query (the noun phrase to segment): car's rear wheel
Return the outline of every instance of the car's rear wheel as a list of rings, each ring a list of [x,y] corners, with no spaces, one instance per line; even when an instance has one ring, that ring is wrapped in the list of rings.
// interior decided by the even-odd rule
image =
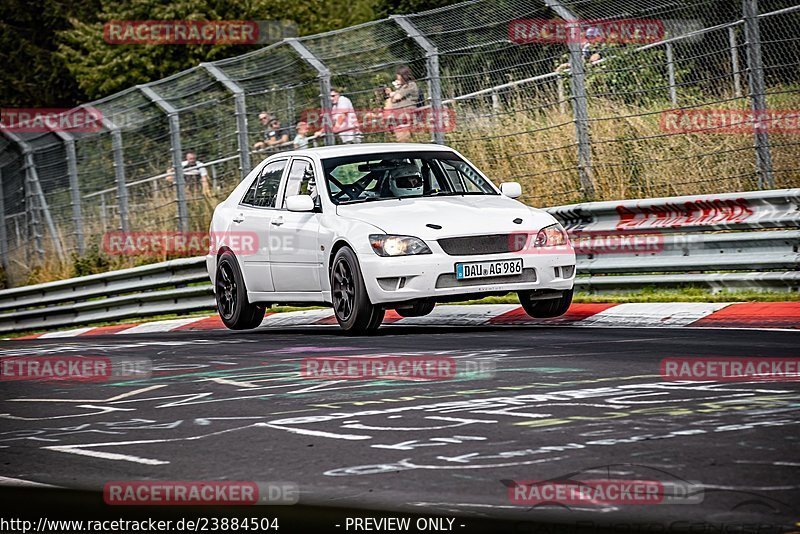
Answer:
[[[536,292],[530,291],[518,291],[520,303],[527,314],[532,317],[537,318],[544,318],[557,317],[563,315],[568,309],[572,301],[573,295],[573,289],[564,290],[561,297],[542,300],[538,300],[534,298]]]
[[[331,271],[331,283],[333,307],[336,318],[340,326],[346,333],[357,335],[371,333],[378,329],[383,319],[385,313],[384,309],[371,303],[367,294],[363,279],[355,253],[348,247],[343,247],[335,255]]]
[[[402,317],[418,317],[427,315],[431,313],[435,306],[435,302],[427,301],[421,301],[423,302],[418,302],[409,307],[396,308],[395,311]]]
[[[218,262],[215,284],[215,294],[218,312],[223,322],[229,329],[238,330],[255,328],[261,324],[265,314],[265,308],[252,304],[248,301],[246,287],[242,275],[235,257],[231,252],[224,252]]]

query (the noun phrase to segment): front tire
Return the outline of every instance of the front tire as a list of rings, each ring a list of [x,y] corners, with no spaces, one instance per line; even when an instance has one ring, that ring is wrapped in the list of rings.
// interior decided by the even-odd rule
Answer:
[[[518,294],[521,306],[529,316],[536,318],[550,318],[560,316],[567,312],[573,298],[573,289],[563,291],[561,298],[541,300],[532,300],[531,298],[535,293],[531,291],[519,291]]]
[[[247,297],[247,292],[244,280],[235,257],[231,252],[224,252],[218,262],[215,284],[215,296],[219,315],[227,328],[234,330],[252,329],[260,325],[265,315],[265,307],[260,307],[250,303]]]
[[[370,302],[355,253],[348,247],[342,247],[335,255],[331,271],[331,283],[333,307],[337,321],[342,329],[348,334],[359,335],[375,332],[379,327],[386,311],[381,307],[375,306]]]

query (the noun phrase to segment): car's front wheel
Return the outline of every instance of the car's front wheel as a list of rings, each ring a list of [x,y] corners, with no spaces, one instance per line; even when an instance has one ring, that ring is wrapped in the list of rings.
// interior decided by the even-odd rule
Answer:
[[[355,253],[349,247],[343,247],[335,255],[331,271],[331,283],[333,307],[337,321],[342,329],[347,333],[356,335],[375,332],[379,327],[385,314],[384,309],[371,303],[367,294],[363,279]]]
[[[261,324],[265,314],[265,308],[254,305],[248,301],[246,288],[244,280],[235,257],[231,252],[224,252],[218,262],[215,284],[215,294],[218,312],[223,322],[229,329],[238,330],[255,328]]]
[[[518,294],[521,306],[529,316],[536,318],[548,318],[561,316],[567,311],[572,301],[573,295],[573,289],[563,291],[561,297],[542,300],[533,298],[536,292],[530,291],[519,291]]]

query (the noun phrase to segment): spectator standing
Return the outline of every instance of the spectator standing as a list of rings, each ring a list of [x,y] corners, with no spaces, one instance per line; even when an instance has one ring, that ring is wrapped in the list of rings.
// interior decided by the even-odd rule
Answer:
[[[415,79],[409,67],[405,66],[400,66],[396,72],[396,79],[393,83],[395,90],[390,93],[390,100],[393,117],[397,124],[394,129],[396,140],[399,142],[406,142],[410,140],[411,136],[411,125],[417,104],[419,92]]]
[[[185,158],[181,164],[183,169],[184,181],[188,192],[193,196],[197,195],[198,189],[205,197],[210,197],[212,193],[207,169],[202,162],[198,160],[194,152],[187,152]],[[167,179],[170,183],[174,183],[174,168],[170,167],[167,171]]]
[[[331,113],[332,128],[333,132],[338,134],[342,143],[360,143],[362,139],[362,135],[354,108],[350,99],[342,95],[338,89],[333,89],[330,94],[332,106]]]

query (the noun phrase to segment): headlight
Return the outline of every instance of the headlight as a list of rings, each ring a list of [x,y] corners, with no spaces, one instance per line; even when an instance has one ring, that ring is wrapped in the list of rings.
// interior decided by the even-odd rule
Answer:
[[[408,236],[386,235],[369,235],[372,248],[378,256],[398,256],[422,254],[431,254],[431,251],[425,243],[419,238]]]
[[[540,230],[537,235],[534,241],[534,247],[544,247],[569,245],[569,242],[566,233],[560,224],[556,223]]]

